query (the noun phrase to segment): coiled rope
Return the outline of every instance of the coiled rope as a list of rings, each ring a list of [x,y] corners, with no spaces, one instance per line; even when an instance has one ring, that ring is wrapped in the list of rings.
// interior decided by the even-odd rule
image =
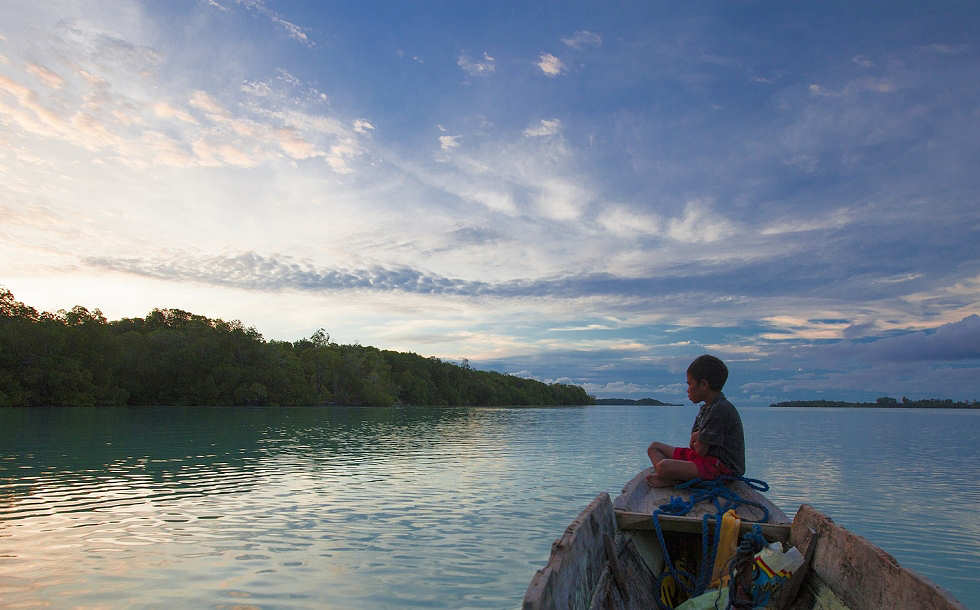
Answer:
[[[717,479],[707,480],[696,478],[676,486],[677,489],[691,489],[692,493],[688,501],[680,497],[671,496],[670,501],[661,505],[652,514],[655,529],[664,557],[665,569],[658,578],[657,590],[660,590],[666,577],[671,576],[674,582],[683,588],[688,597],[694,597],[704,592],[710,580],[719,541],[723,514],[742,505],[755,506],[763,511],[762,523],[768,522],[770,516],[767,507],[757,502],[745,499],[727,487],[727,483],[733,481],[741,481],[756,491],[765,492],[769,490],[769,485],[763,480],[723,475]],[[713,501],[717,514],[704,514],[702,521],[702,558],[697,577],[686,571],[675,566],[669,555],[659,518],[661,514],[676,516],[687,515],[697,504],[709,500]],[[658,598],[657,603],[661,610],[670,610],[670,606]],[[713,533],[708,522],[715,520]]]

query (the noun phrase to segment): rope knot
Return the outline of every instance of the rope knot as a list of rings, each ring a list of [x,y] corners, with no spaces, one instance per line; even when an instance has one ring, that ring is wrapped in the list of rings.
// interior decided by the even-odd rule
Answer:
[[[761,509],[763,516],[761,522],[768,522],[770,514],[767,508],[760,503],[745,499],[726,486],[729,481],[740,480],[756,491],[768,491],[769,485],[764,481],[742,477],[725,476],[712,480],[693,479],[677,485],[676,489],[691,489],[691,496],[688,501],[678,496],[671,496],[669,502],[661,505],[652,514],[656,533],[662,549],[666,568],[660,577],[661,584],[668,574],[683,588],[690,598],[702,594],[707,587],[719,540],[723,514],[730,509],[734,509],[741,505],[748,505]],[[711,500],[717,510],[717,514],[705,514],[702,520],[702,564],[697,577],[675,567],[670,558],[659,519],[660,514],[679,516],[687,515],[699,502]],[[739,554],[758,545],[760,549],[766,543],[757,524],[739,546]],[[715,519],[714,536],[710,536],[712,528],[709,524],[711,519]],[[712,541],[709,545],[709,537]]]

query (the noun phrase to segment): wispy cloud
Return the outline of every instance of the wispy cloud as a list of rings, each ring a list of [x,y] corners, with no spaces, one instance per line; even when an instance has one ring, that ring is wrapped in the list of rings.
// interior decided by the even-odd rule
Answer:
[[[578,30],[572,35],[561,39],[563,43],[570,47],[578,49],[586,47],[597,47],[601,46],[602,40],[601,36],[588,30]]]
[[[34,75],[44,84],[53,89],[59,89],[64,85],[64,80],[58,75],[46,67],[31,63],[26,66],[26,71]]]
[[[29,62],[24,70],[45,86],[40,91],[8,77],[0,77],[0,90],[7,92],[6,100],[0,99],[0,115],[28,132],[62,140],[101,154],[131,167],[144,168],[159,165],[178,167],[218,167],[223,165],[252,167],[284,157],[296,160],[322,158],[333,171],[343,174],[354,172],[352,162],[365,152],[358,140],[374,128],[367,119],[352,120],[353,128],[345,128],[334,118],[296,110],[276,111],[255,102],[248,106],[223,104],[212,94],[198,89],[187,94],[185,107],[171,100],[147,101],[148,92],[139,90],[139,84],[153,88],[152,76],[143,76],[135,80],[137,87],[127,84],[127,95],[116,91],[109,80],[121,67],[145,74],[146,62],[158,63],[159,53],[113,36],[70,27],[63,38],[95,49],[94,58],[114,54],[116,63],[101,76],[91,67],[73,66],[74,73],[81,78],[82,87],[68,87],[64,78],[45,66]],[[291,88],[298,89],[306,101],[322,99],[323,94],[307,86],[282,69],[277,78]],[[241,88],[261,100],[271,95],[272,89],[265,83],[246,81]],[[50,99],[45,90],[56,91],[59,97]],[[271,103],[277,105],[285,98],[279,94]]]
[[[835,97],[841,95],[839,92],[830,91],[823,86],[817,83],[813,83],[809,85],[808,89],[811,95],[829,97]]]
[[[459,147],[460,143],[461,135],[444,135],[438,137],[441,149],[444,151],[450,151]]]
[[[552,77],[556,77],[564,73],[567,69],[564,63],[557,57],[549,53],[542,53],[539,57],[537,64],[538,68],[547,76]]]
[[[692,243],[709,243],[717,241],[730,233],[734,230],[732,223],[720,215],[718,211],[712,209],[708,201],[702,200],[690,200],[685,206],[683,217],[669,219],[667,226],[667,235],[678,241]]]
[[[314,42],[310,39],[305,28],[285,19],[276,11],[268,7],[263,0],[235,0],[239,5],[244,7],[248,10],[264,17],[284,30],[289,37],[306,46],[311,47],[315,46]],[[209,0],[209,4],[221,10],[227,10],[224,6],[212,0]]]
[[[121,0],[111,8],[35,3],[30,11],[8,10],[0,79],[0,260],[5,278],[39,287],[22,298],[98,302],[138,281],[147,301],[193,292],[214,316],[237,310],[241,298],[267,304],[253,309],[255,324],[289,336],[278,310],[287,302],[302,329],[328,302],[337,327],[365,341],[395,341],[411,350],[416,339],[437,355],[484,354],[505,370],[528,370],[546,379],[569,378],[603,388],[663,392],[680,379],[689,358],[710,349],[737,363],[741,380],[774,384],[756,397],[847,386],[855,396],[866,383],[932,382],[980,366],[957,336],[972,338],[980,295],[975,174],[967,161],[980,156],[975,47],[968,35],[975,16],[961,11],[923,23],[911,9],[896,8],[890,38],[828,6],[817,11],[837,28],[811,36],[805,49],[784,42],[784,27],[805,27],[797,17],[761,16],[751,42],[737,35],[740,24],[730,11],[665,11],[626,4],[600,27],[576,14],[556,15],[551,34],[528,30],[508,11],[479,11],[480,34],[441,48],[430,33],[451,31],[451,21],[416,4],[402,11],[420,30],[365,7],[339,13],[256,0],[201,0],[185,9]],[[840,37],[862,43],[842,52]]]
[[[262,97],[266,97],[271,95],[272,91],[268,83],[257,81],[255,82],[246,80],[242,83],[241,88],[242,91],[251,95]]]
[[[947,55],[957,55],[962,54],[968,51],[970,47],[968,44],[962,43],[955,44],[945,43],[934,43],[926,46],[925,48],[936,53]]]
[[[554,135],[560,132],[562,127],[561,121],[558,119],[542,119],[538,124],[527,128],[523,132],[525,136],[532,137],[541,137]]]
[[[603,212],[598,218],[599,224],[608,231],[619,236],[644,235],[656,235],[662,232],[663,220],[656,215],[636,210],[621,205],[611,207]]]
[[[356,119],[353,123],[353,128],[356,133],[364,134],[374,130],[375,128],[373,124],[368,121],[364,119]]]
[[[166,102],[156,102],[152,107],[155,114],[161,118],[175,118],[188,123],[196,125],[198,122],[195,118],[185,111],[175,108]]]
[[[653,392],[653,388],[635,383],[621,380],[619,381],[613,381],[602,384],[592,383],[587,382],[582,384],[584,389],[591,394],[598,397],[607,397],[626,398],[641,393],[648,393]]]
[[[873,61],[869,58],[863,55],[856,55],[850,60],[855,64],[864,68],[870,68],[875,65]]]
[[[458,55],[457,64],[464,72],[470,76],[488,76],[494,73],[496,69],[495,58],[484,52],[481,60],[474,60],[465,53]]]

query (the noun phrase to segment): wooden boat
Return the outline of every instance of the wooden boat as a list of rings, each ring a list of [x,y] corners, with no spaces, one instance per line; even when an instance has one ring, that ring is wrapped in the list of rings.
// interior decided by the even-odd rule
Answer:
[[[650,515],[673,496],[687,498],[690,492],[674,488],[650,489],[644,478],[653,471],[649,468],[632,479],[613,503],[607,493],[601,493],[585,508],[553,545],[548,563],[534,575],[523,601],[523,609],[657,609],[660,592],[656,581],[665,568],[664,555]],[[783,586],[769,607],[797,610],[825,609],[876,610],[907,609],[965,609],[948,593],[921,576],[901,567],[893,557],[863,538],[844,529],[809,505],[801,505],[792,521],[762,495],[739,480],[727,485],[743,498],[765,505],[769,511],[769,521],[759,526],[767,541],[780,541],[801,551],[806,561]],[[700,562],[702,515],[717,511],[711,503],[701,503],[685,516],[659,516],[670,559],[686,555]],[[735,512],[742,518],[741,529],[746,532],[764,514],[757,507],[742,505]],[[718,608],[727,608],[727,598],[718,602]]]

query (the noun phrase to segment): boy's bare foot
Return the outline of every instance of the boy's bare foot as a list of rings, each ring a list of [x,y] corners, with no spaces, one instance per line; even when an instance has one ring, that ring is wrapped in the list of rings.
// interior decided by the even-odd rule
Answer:
[[[671,487],[675,484],[673,482],[662,479],[658,476],[654,474],[646,475],[646,481],[650,487],[658,488],[667,487]]]

